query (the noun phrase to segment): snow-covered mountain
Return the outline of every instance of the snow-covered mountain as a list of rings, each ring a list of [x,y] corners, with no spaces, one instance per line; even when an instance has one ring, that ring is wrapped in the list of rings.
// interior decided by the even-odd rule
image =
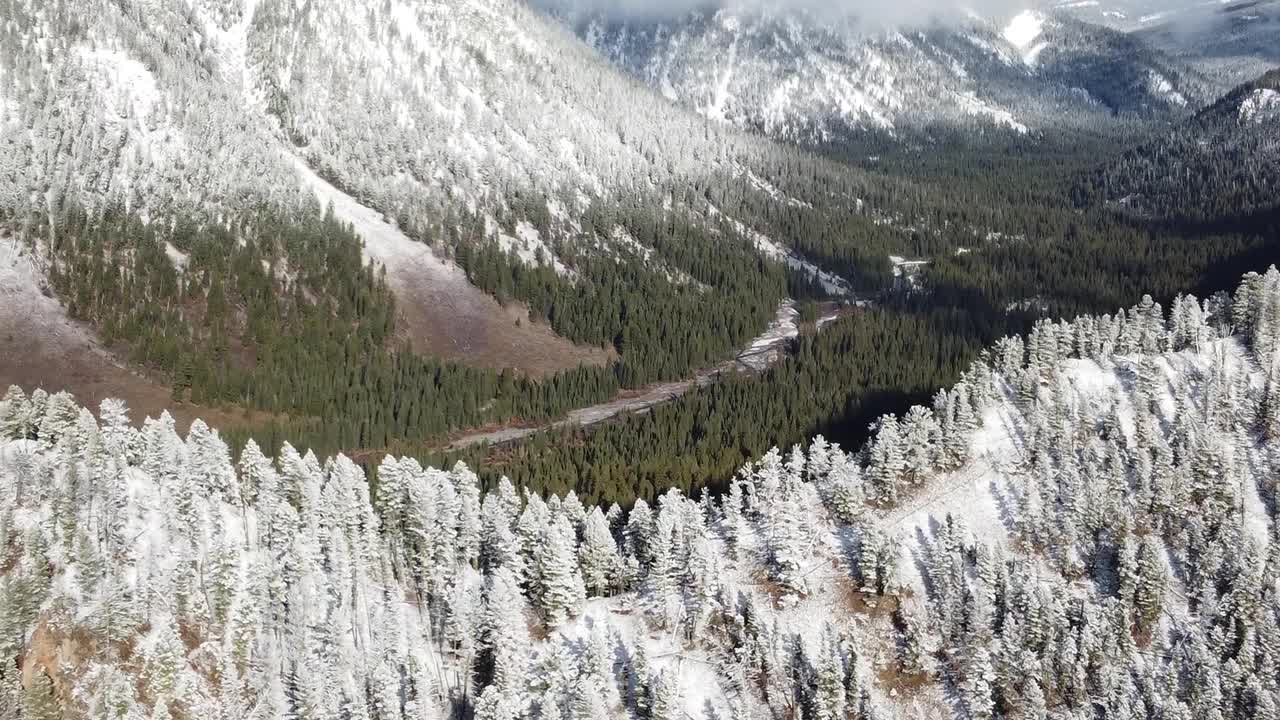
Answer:
[[[869,446],[851,455],[822,440],[748,464],[721,497],[688,498],[673,490],[629,510],[584,507],[574,496],[541,498],[503,482],[486,494],[466,466],[438,470],[387,457],[372,493],[359,468],[342,456],[325,461],[285,446],[273,461],[251,444],[235,465],[218,433],[199,422],[182,439],[166,415],[133,429],[120,402],[104,402],[97,418],[65,394],[8,392],[0,406],[0,706],[27,720],[66,717],[157,718],[585,718],[818,718],[1171,717],[1272,718],[1280,702],[1280,529],[1277,506],[1280,271],[1246,275],[1235,297],[1179,298],[1167,314],[1149,299],[1118,315],[1040,323],[1026,340],[1004,339],[929,407],[882,419]]]
[[[399,224],[409,235],[445,245],[466,217],[476,220],[484,233],[527,260],[555,264],[554,241],[582,233],[581,219],[592,202],[673,204],[688,186],[716,177],[757,176],[751,190],[767,200],[781,191],[768,182],[777,149],[748,135],[707,125],[698,115],[660,101],[550,19],[515,0],[393,1],[194,0],[133,3],[75,0],[52,12],[43,0],[14,0],[12,16],[0,29],[0,203],[8,210],[73,203],[91,208],[122,206],[143,214],[218,212],[262,202],[294,204],[312,195],[305,167]],[[609,227],[593,239],[608,246],[615,234]],[[536,215],[542,222],[518,226]]]
[[[1191,65],[1218,85],[1223,92],[1280,64],[1280,3],[1275,0],[1247,0],[1240,2],[1218,2],[1207,0],[1064,0],[1057,5],[1063,11],[1085,20],[1134,34],[1143,41]]]
[[[830,142],[868,130],[916,130],[933,125],[1009,130],[1020,134],[1068,125],[1100,124],[1116,113],[1163,119],[1183,115],[1208,98],[1205,83],[1186,67],[1116,31],[1082,23],[1067,15],[1028,10],[994,22],[972,17],[960,23],[871,33],[848,20],[836,20],[826,14],[794,9],[770,10],[749,2],[696,11],[676,19],[640,20],[588,15],[561,14],[591,46],[671,99],[712,118],[763,131],[770,136],[798,142]]]

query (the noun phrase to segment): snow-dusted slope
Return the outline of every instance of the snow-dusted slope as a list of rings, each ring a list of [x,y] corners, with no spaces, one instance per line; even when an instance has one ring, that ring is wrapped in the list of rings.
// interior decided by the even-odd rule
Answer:
[[[1238,117],[1241,124],[1251,123],[1260,124],[1276,119],[1280,112],[1280,91],[1269,88],[1260,88],[1253,91],[1240,103]]]
[[[367,256],[386,265],[415,345],[440,356],[538,372],[602,360],[603,353],[570,345],[485,296],[443,260],[464,243],[510,249],[512,261],[548,265],[571,283],[576,271],[555,253],[569,247],[578,259],[597,251],[630,263],[635,254],[611,227],[597,238],[587,210],[622,202],[660,208],[702,224],[706,214],[675,201],[691,184],[715,176],[772,175],[763,165],[775,161],[770,144],[727,129],[708,129],[697,115],[661,102],[562,29],[515,0],[465,0],[423,3],[323,0],[302,5],[281,0],[167,0],[123,5],[105,0],[72,0],[53,12],[39,0],[16,0],[0,28],[0,208],[3,218],[42,214],[53,225],[68,208],[123,210],[166,226],[176,220],[217,223],[268,207],[286,214],[317,211],[313,181],[317,175],[339,188],[343,218],[361,222],[369,246]],[[673,283],[689,280],[682,268],[667,269]],[[748,192],[772,199],[771,191],[753,186]],[[413,249],[411,239],[433,244]]]
[[[1280,529],[1275,516],[1280,411],[1276,355],[1280,270],[1246,277],[1235,297],[1179,298],[1167,315],[1149,300],[1116,315],[1039,324],[1026,340],[1005,339],[927,407],[883,419],[869,447],[852,456],[822,440],[746,465],[721,497],[694,501],[673,490],[630,510],[586,508],[574,496],[542,498],[501,482],[486,496],[464,465],[445,472],[387,457],[372,497],[359,469],[343,456],[323,462],[285,446],[273,462],[250,445],[235,466],[217,433],[199,422],[181,439],[166,415],[133,429],[120,403],[104,402],[98,419],[67,396],[9,390],[0,404],[0,558],[0,650],[19,661],[0,664],[0,707],[22,707],[27,717],[118,716],[443,718],[772,718],[796,712],[828,718],[1017,716],[1056,717],[1100,709],[1108,716],[1266,718],[1278,700],[1273,649],[1280,640]]]
[[[441,255],[441,250],[412,239],[378,213],[327,182],[296,157],[292,160],[303,185],[314,193],[321,206],[332,209],[336,217],[349,224],[363,241],[365,259],[386,268],[388,285],[397,297],[401,330],[415,349],[433,356],[501,368],[515,365],[531,371],[550,371],[577,361],[603,363],[607,354],[601,349],[577,347],[552,333],[545,325],[530,322],[528,313],[517,307],[504,308],[493,298],[472,285],[461,267]]]
[[[93,210],[110,206],[126,208],[143,215],[216,212],[255,201],[294,203],[299,198],[288,167],[271,152],[271,131],[252,111],[240,77],[232,77],[223,61],[233,49],[229,39],[214,32],[208,8],[197,3],[184,13],[168,2],[123,9],[118,4],[93,0],[64,3],[53,13],[47,3],[17,0],[0,31],[0,83],[12,123],[0,123],[0,163],[13,170],[0,176],[0,199],[7,209],[58,208],[71,203]]]
[[[1064,123],[1106,123],[1101,109],[1160,117],[1182,112],[1186,94],[1201,99],[1201,88],[1173,70],[1170,60],[1146,49],[1137,50],[1118,32],[1084,25],[1068,17],[1029,10],[989,22],[974,17],[953,24],[870,33],[826,13],[790,9],[766,10],[752,4],[730,3],[716,10],[696,11],[678,19],[629,20],[569,16],[579,34],[604,55],[668,97],[711,118],[757,129],[771,136],[800,142],[829,142],[863,130],[906,131],[934,125],[1002,128],[1019,132],[1050,129]],[[1126,82],[1127,96],[1112,85]]]
[[[44,275],[43,260],[30,252],[17,238],[0,233],[0,374],[10,382],[33,387],[56,378],[60,388],[73,392],[84,402],[94,404],[108,397],[130,396],[139,411],[157,414],[172,404],[172,389],[165,384],[130,367],[100,341],[88,327],[71,319],[51,291]],[[197,413],[210,422],[234,422],[235,414],[204,407],[186,407],[174,411],[184,428]]]

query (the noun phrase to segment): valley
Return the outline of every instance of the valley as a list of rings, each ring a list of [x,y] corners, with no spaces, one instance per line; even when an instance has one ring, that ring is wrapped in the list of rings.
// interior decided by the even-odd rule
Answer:
[[[1215,310],[1180,296],[1167,312],[1147,299],[1125,312],[1038,324],[1026,338],[1005,337],[927,407],[880,419],[865,450],[851,455],[821,437],[743,465],[724,494],[696,499],[673,489],[624,511],[583,504],[575,495],[520,494],[506,481],[485,495],[465,464],[442,471],[391,455],[381,461],[376,492],[345,456],[320,463],[286,445],[275,463],[252,445],[235,465],[216,432],[199,422],[183,440],[164,419],[134,430],[119,406],[104,403],[102,425],[66,422],[78,409],[59,397],[37,423],[29,400],[10,394],[0,403],[0,491],[19,498],[3,526],[18,531],[7,547],[4,628],[37,626],[38,646],[5,646],[23,659],[24,684],[8,685],[9,701],[35,719],[77,702],[286,718],[296,708],[333,708],[355,699],[415,719],[469,712],[485,718],[585,708],[595,718],[768,717],[771,692],[836,717],[963,717],[994,712],[1044,713],[1094,705],[1181,708],[1243,704],[1239,717],[1265,717],[1272,704],[1270,646],[1279,633],[1273,441],[1274,410],[1254,402],[1273,385],[1276,319],[1267,309],[1280,297],[1280,271],[1244,276],[1231,302]],[[1203,697],[1190,679],[1144,693],[1130,684],[1136,673],[1208,673],[1230,665],[1220,696]],[[71,493],[91,498],[62,512],[86,519],[65,529],[41,521]],[[88,574],[80,552],[62,548],[64,533],[102,552],[102,573]],[[1206,635],[1242,623],[1260,642],[1210,645]],[[207,589],[166,556],[191,554],[214,575]],[[106,505],[119,513],[105,537],[86,532],[94,508]],[[273,666],[239,659],[266,655],[284,664],[287,683]],[[79,670],[73,653],[92,654],[99,670]],[[127,648],[135,632],[144,639],[139,664]],[[1078,679],[1090,675],[1120,678],[1114,688]],[[131,445],[142,449],[137,462],[121,456]],[[413,555],[429,551],[436,561],[424,566]],[[167,587],[163,602],[145,588]],[[998,660],[1016,650],[1016,667]]]
[[[0,720],[1280,720],[1280,7],[1280,3],[1116,0],[953,5],[783,0],[0,0]]]

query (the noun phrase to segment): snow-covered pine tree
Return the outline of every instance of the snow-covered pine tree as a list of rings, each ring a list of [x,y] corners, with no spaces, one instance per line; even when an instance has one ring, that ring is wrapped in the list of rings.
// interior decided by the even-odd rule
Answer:
[[[829,625],[824,627],[820,652],[815,670],[815,683],[813,694],[814,720],[843,720],[846,716],[847,698],[844,660],[836,632]]]
[[[539,548],[535,559],[540,587],[538,608],[550,626],[558,626],[578,613],[585,601],[585,589],[578,563],[574,529],[566,517],[559,515],[553,519],[542,544]]]
[[[530,643],[526,618],[526,603],[516,580],[509,569],[499,567],[489,575],[485,593],[485,608],[482,623],[483,648],[485,655],[481,665],[490,667],[491,687],[496,688],[502,699],[502,706],[523,707],[527,699],[527,653]]]
[[[873,427],[874,438],[870,446],[870,461],[866,476],[872,497],[877,504],[887,506],[895,504],[898,500],[900,490],[899,486],[905,467],[903,440],[901,436],[900,425],[896,417],[890,415],[881,419],[877,425]]]
[[[606,519],[599,507],[595,507],[586,516],[584,525],[583,540],[580,550],[580,561],[586,592],[596,596],[608,595],[618,589],[621,571],[622,560]]]
[[[672,671],[662,670],[652,680],[652,691],[653,699],[649,717],[653,720],[681,720],[683,713],[681,706],[680,688],[678,678]]]

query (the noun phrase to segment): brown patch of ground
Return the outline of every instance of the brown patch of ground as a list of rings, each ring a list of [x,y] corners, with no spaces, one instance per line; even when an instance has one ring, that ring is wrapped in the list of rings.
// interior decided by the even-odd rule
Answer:
[[[879,670],[876,674],[877,683],[884,693],[896,696],[912,696],[929,687],[933,681],[927,673],[907,674],[902,673],[894,664]]]
[[[398,333],[416,353],[473,366],[497,370],[512,369],[538,378],[583,365],[604,366],[617,357],[614,350],[575,344],[556,334],[548,325],[530,320],[527,308],[517,303],[499,304],[496,299],[476,289],[463,295],[433,293],[428,285],[403,277],[391,286],[396,297]]]
[[[10,239],[0,237],[0,394],[10,385],[18,385],[28,392],[38,387],[50,392],[68,391],[85,407],[96,410],[102,400],[111,397],[123,399],[131,410],[130,417],[138,424],[147,416],[156,417],[167,408],[183,433],[194,419],[201,418],[215,427],[224,428],[241,425],[254,418],[242,412],[173,402],[171,387],[159,380],[132,370],[116,355],[103,346],[88,327],[69,318],[61,304],[44,283],[42,273],[33,263],[32,257]]]
[[[24,688],[29,688],[39,671],[46,673],[65,706],[70,700],[70,688],[63,676],[63,667],[79,667],[82,661],[92,653],[92,640],[82,633],[63,634],[52,631],[47,623],[41,621],[26,646],[24,655],[19,658],[20,682]]]
[[[607,349],[577,345],[555,334],[547,325],[530,321],[527,310],[516,304],[505,306],[470,282],[463,269],[437,249],[411,238],[375,209],[365,205],[314,172],[300,157],[289,155],[301,182],[314,193],[322,207],[331,207],[336,217],[348,223],[363,242],[363,259],[385,268],[387,284],[396,298],[399,330],[417,353],[491,369],[514,369],[537,376],[585,364],[604,365],[611,359]]]

